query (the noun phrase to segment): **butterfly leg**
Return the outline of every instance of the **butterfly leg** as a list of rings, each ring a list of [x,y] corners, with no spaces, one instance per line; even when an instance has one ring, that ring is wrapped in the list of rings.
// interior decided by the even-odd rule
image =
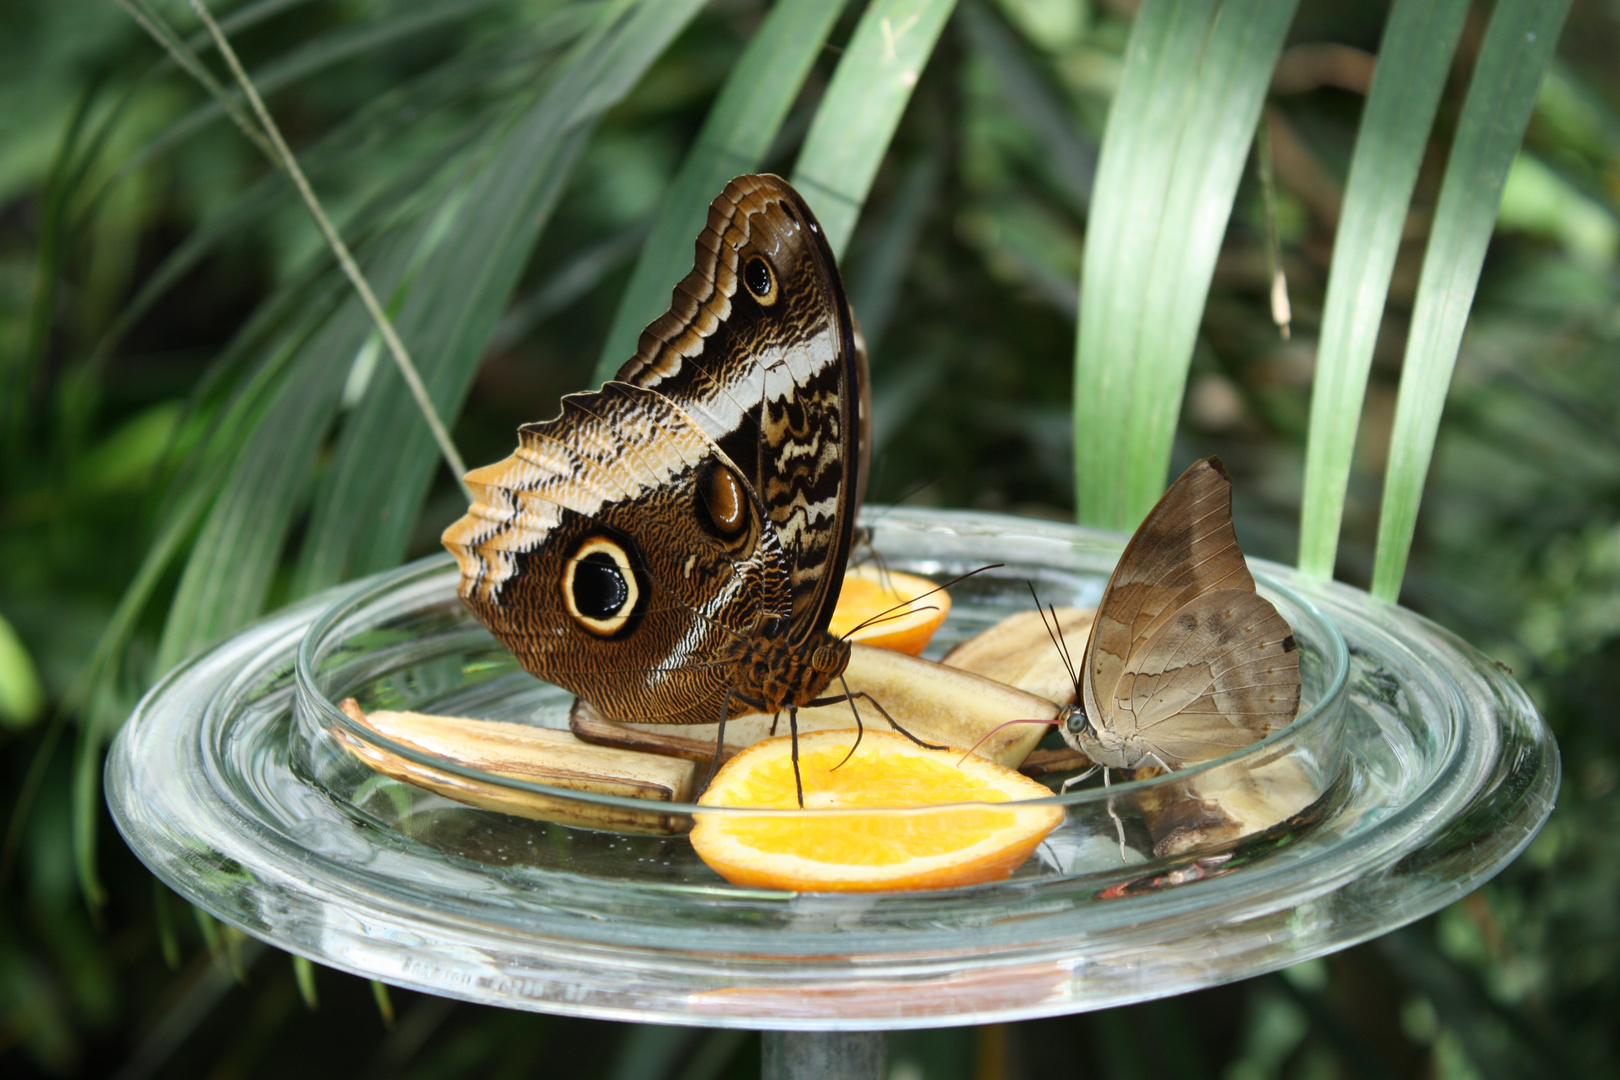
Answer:
[[[729,713],[729,708],[732,697],[737,696],[735,690],[730,690],[727,694],[722,704],[719,720],[714,754],[702,783],[696,794],[700,794],[707,789],[717,772],[723,756],[725,728]]]
[[[1116,827],[1119,849],[1122,863],[1127,862],[1124,825],[1117,810],[1113,796],[1109,794],[1107,801],[1108,812]],[[1103,772],[1105,789],[1111,786],[1109,770],[1104,767]]]
[[[1059,791],[1060,794],[1066,794],[1071,788],[1088,779],[1103,767],[1099,765],[1093,765],[1092,767],[1077,775],[1066,779],[1062,784]]]
[[[798,806],[804,808],[803,790],[799,764],[799,757],[797,721],[797,708],[790,706],[788,710],[791,740],[791,758],[793,766]]]
[[[854,712],[853,700],[857,698],[863,698],[871,703],[895,731],[903,735],[917,745],[928,749],[939,750],[949,749],[946,745],[926,743],[906,729],[895,720],[872,695],[864,691],[850,692],[841,675],[840,681],[844,688],[845,694],[814,699],[807,703],[806,707],[815,707],[850,702]],[[858,711],[855,717],[859,725]]]

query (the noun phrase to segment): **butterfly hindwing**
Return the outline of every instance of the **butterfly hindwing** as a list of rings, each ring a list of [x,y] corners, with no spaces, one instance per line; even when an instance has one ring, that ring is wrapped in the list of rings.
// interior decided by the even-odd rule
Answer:
[[[1288,625],[1271,603],[1250,590],[1222,589],[1200,595],[1182,608],[1133,656],[1118,691],[1113,726],[1122,736],[1137,735],[1161,762],[1173,768],[1222,755],[1278,731],[1292,719],[1299,699],[1298,661]]]
[[[692,420],[665,397],[638,387],[612,382],[596,392],[568,396],[558,419],[524,426],[514,455],[467,475],[476,498],[472,511],[446,533],[445,542],[463,563],[463,598],[529,670],[584,697],[610,717],[712,723],[727,675],[715,663],[743,628],[774,607],[784,618],[790,604],[783,556],[753,503],[737,483],[735,467]]]

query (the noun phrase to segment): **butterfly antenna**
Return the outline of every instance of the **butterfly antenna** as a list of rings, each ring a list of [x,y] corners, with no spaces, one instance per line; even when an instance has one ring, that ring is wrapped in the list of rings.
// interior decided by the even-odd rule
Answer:
[[[893,606],[865,620],[841,636],[846,640],[853,634],[881,620],[897,617],[896,613],[909,609],[915,602],[935,593],[940,592],[985,571],[1000,568],[1006,564],[990,564],[962,574],[927,591]]]
[[[1080,691],[1080,684],[1078,674],[1072,662],[1072,656],[1061,634],[1061,626],[1054,606],[1048,604],[1044,608],[1032,583],[1026,579],[1026,583],[1041,619],[1069,675],[1077,697]],[[1051,613],[1048,621],[1048,609]]]

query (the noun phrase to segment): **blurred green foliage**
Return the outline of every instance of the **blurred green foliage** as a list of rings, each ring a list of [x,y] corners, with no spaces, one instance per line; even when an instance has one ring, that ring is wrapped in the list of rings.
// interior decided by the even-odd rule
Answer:
[[[427,449],[357,521],[343,519],[345,485],[366,458],[344,440],[393,376],[291,191],[204,91],[174,66],[119,5],[16,0],[0,13],[0,439],[0,774],[7,832],[0,890],[0,1070],[9,1076],[743,1077],[757,1075],[757,1036],[505,1014],[307,970],[199,914],[152,881],[112,833],[92,783],[103,742],[165,663],[258,613],[334,580],[433,550],[461,495]],[[1511,666],[1555,725],[1567,768],[1558,811],[1522,859],[1484,889],[1414,928],[1288,972],[1129,1009],[994,1028],[896,1034],[890,1044],[895,1077],[1220,1077],[1609,1075],[1620,1069],[1620,748],[1613,719],[1620,683],[1620,85],[1620,10],[1601,0],[1579,0],[1511,171],[1441,430],[1403,598]],[[408,334],[483,358],[436,385],[469,462],[505,455],[517,423],[544,417],[590,378],[640,247],[722,83],[769,10],[756,0],[711,3],[640,61],[615,53],[592,86],[626,85],[537,145],[533,182],[494,207],[466,197],[512,134],[548,121],[546,99],[619,4],[528,0],[257,0],[224,10],[225,24],[324,200]],[[961,0],[920,79],[848,245],[845,278],[872,347],[876,430],[872,499],[1072,516],[1071,354],[1097,147],[1120,74],[1133,4],[1074,0]],[[1265,197],[1250,162],[1214,270],[1174,452],[1175,463],[1218,451],[1237,477],[1239,530],[1253,555],[1294,558],[1312,367],[1346,172],[1385,14],[1383,5],[1305,0],[1295,17],[1263,109],[1277,186],[1270,208],[1294,313],[1291,337],[1271,324]],[[1367,584],[1396,385],[1423,251],[1449,145],[1490,12],[1470,10],[1403,233],[1352,470],[1337,575]],[[458,308],[423,308],[412,289],[446,271],[473,238],[525,227],[509,267]],[[863,5],[849,5],[759,164],[786,173]],[[184,35],[198,28],[181,4],[155,8]],[[452,326],[478,304],[488,325],[472,338]],[[232,518],[228,481],[253,496]]]

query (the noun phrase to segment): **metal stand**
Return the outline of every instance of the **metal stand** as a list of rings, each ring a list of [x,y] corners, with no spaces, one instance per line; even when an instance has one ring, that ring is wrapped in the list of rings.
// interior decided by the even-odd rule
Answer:
[[[762,1031],[762,1080],[885,1080],[887,1073],[887,1035],[880,1031]]]

